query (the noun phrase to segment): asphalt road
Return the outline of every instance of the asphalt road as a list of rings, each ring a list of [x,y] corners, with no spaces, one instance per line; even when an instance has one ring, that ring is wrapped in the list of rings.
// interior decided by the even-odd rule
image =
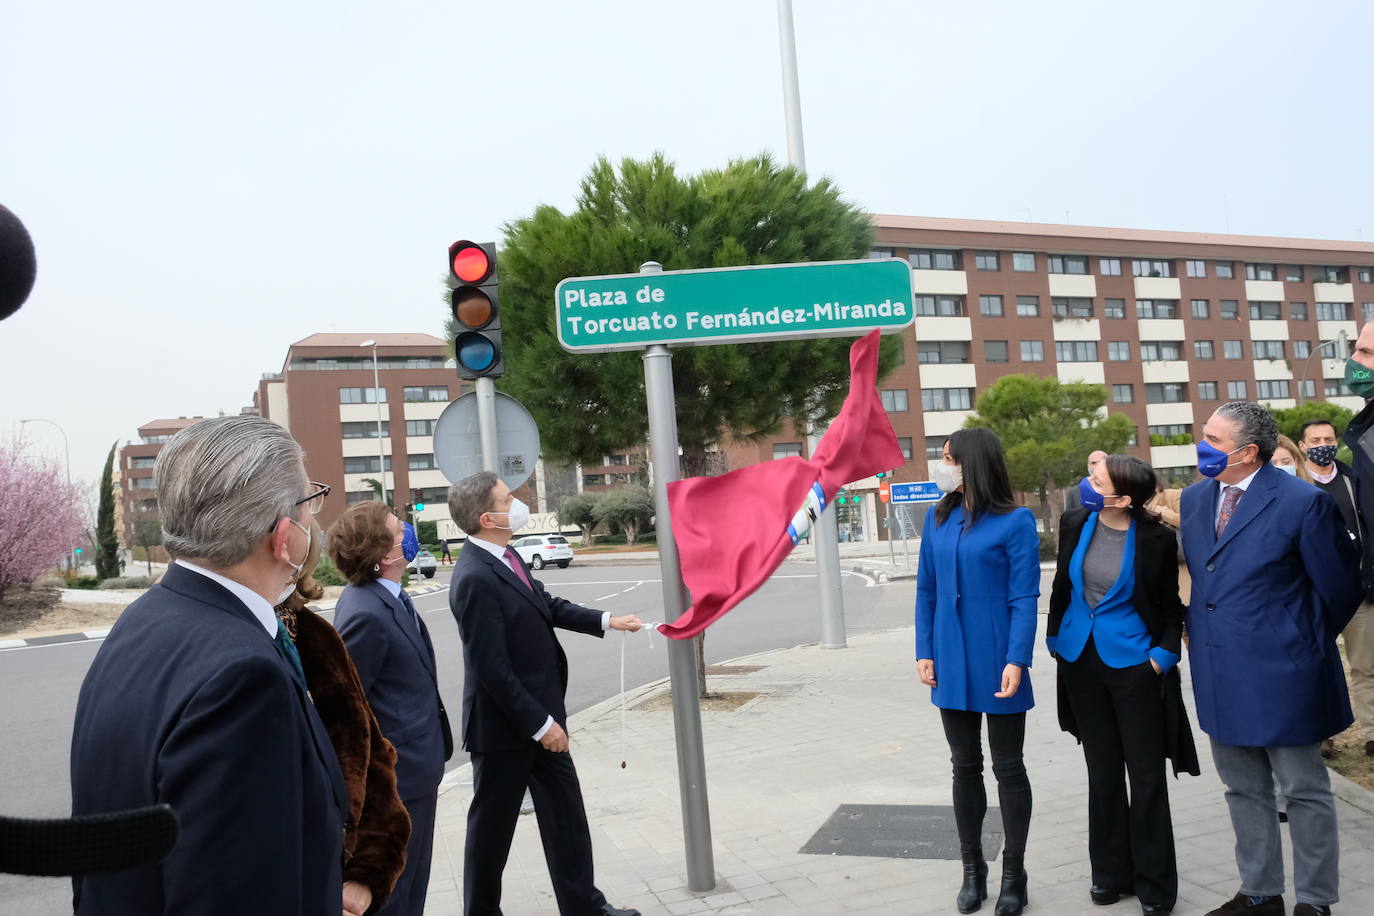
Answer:
[[[71,725],[81,681],[100,644],[94,641],[0,651],[0,728],[5,737],[0,754],[0,813],[12,816],[43,817],[62,816],[70,810],[68,766]],[[709,630],[705,642],[708,665],[762,651],[818,641],[820,628],[814,564],[785,564],[767,584]],[[611,632],[604,640],[566,632],[559,634],[570,664],[568,708],[571,714],[620,692],[622,640],[624,645],[626,687],[633,688],[668,675],[665,638]],[[567,569],[547,568],[536,575],[553,594],[618,615],[636,613],[646,620],[663,620],[658,565],[582,566],[575,564]],[[847,630],[857,632],[907,625],[912,619],[914,582],[875,586],[862,576],[848,572],[842,576]],[[443,697],[458,731],[464,666],[456,626],[448,609],[446,591],[414,599],[434,638]],[[5,913],[21,916],[71,913],[68,880],[0,875],[0,899]],[[449,768],[461,765],[467,758],[459,751]],[[435,582],[445,583],[449,571],[442,568]]]

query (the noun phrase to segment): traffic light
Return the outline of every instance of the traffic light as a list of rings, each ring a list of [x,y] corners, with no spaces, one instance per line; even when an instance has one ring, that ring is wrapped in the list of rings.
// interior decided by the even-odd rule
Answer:
[[[425,510],[425,504],[423,500],[422,490],[416,489],[411,492],[413,492],[413,501],[414,511],[421,512]]]
[[[461,240],[449,246],[449,278],[451,311],[456,325],[454,348],[459,378],[469,380],[485,377],[497,378],[505,374],[502,350],[499,295],[495,244]]]
[[[881,471],[876,473],[876,478],[880,480],[888,476],[889,472],[885,471]]]
[[[847,504],[849,498],[846,490],[842,489],[839,492],[835,501],[837,505],[843,505]]]

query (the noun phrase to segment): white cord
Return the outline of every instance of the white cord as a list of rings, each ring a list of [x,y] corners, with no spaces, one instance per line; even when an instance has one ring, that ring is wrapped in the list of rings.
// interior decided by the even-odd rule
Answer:
[[[630,632],[622,630],[622,637],[620,645],[620,683],[622,748],[628,748],[629,743],[628,739],[626,714],[627,708],[625,661],[625,645]],[[647,633],[649,638],[649,646],[652,650],[652,634],[658,630],[664,624],[656,622],[648,622],[643,625],[643,631]],[[626,760],[622,760],[621,769],[626,768],[627,764]]]

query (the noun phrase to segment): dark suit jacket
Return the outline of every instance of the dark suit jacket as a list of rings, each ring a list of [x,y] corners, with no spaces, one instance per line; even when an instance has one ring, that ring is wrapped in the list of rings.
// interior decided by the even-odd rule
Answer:
[[[1185,609],[1178,592],[1177,539],[1172,529],[1159,522],[1148,521],[1136,524],[1133,606],[1151,636],[1151,644],[1177,655],[1182,654],[1181,639]],[[1166,747],[1176,774],[1186,772],[1198,776],[1200,769],[1195,744],[1182,696],[1179,666],[1175,665],[1159,679],[1165,709]],[[1061,518],[1057,568],[1052,587],[1046,631],[1048,637],[1057,636],[1072,593],[1069,565],[1080,539],[1083,527],[1090,514],[1086,508],[1069,509]],[[1057,682],[1058,714],[1061,728],[1081,740],[1080,732],[1061,673]]]
[[[162,864],[74,879],[76,912],[111,916],[223,914],[339,914],[341,906],[343,826],[348,801],[330,739],[305,692],[263,628],[241,601],[218,583],[174,564],[156,586],[122,613],[88,671],[79,694],[71,751],[72,814],[85,815],[167,802],[177,811],[181,838]]]
[[[1258,471],[1219,540],[1214,529],[1221,488],[1217,480],[1203,480],[1184,489],[1181,499],[1183,547],[1193,582],[1187,618],[1191,670],[1200,727],[1219,743],[1237,746],[1287,746],[1312,744],[1346,729],[1353,721],[1344,675],[1335,639],[1354,614],[1361,597],[1358,555],[1333,499],[1322,490],[1265,464]]]
[[[462,638],[465,667],[463,706],[463,748],[476,752],[525,749],[550,715],[566,729],[565,694],[569,672],[566,657],[554,633],[554,626],[602,637],[602,613],[549,595],[538,580],[531,579],[535,590],[526,586],[506,564],[480,547],[468,543],[456,562],[450,588],[450,604]]]
[[[416,799],[435,793],[453,748],[448,720],[438,690],[434,651],[427,627],[376,579],[362,586],[346,586],[336,605],[334,625],[342,637],[363,684],[368,702],[381,725],[382,733],[395,746],[398,758],[396,769],[397,790],[402,799]]]
[[[1357,509],[1364,528],[1362,567],[1362,580],[1364,591],[1363,600],[1374,602],[1374,533],[1368,529],[1374,518],[1374,401],[1369,401],[1360,413],[1352,420],[1342,438],[1352,451],[1352,467],[1344,469],[1350,471],[1355,490]]]

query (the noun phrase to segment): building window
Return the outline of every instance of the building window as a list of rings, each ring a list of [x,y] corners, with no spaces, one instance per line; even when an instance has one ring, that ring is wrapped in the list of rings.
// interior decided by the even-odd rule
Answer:
[[[1215,275],[1217,278],[1226,279],[1234,278],[1234,261],[1216,261],[1214,264]]]
[[[1193,343],[1194,357],[1200,360],[1212,360],[1215,358],[1214,351],[1214,342],[1211,340],[1195,340]]]
[[[346,494],[346,507],[351,507],[360,503],[378,500],[378,496],[374,490],[369,489],[361,491],[348,491]]]
[[[1285,282],[1303,282],[1303,268],[1299,265],[1286,265],[1284,270],[1285,276]]]
[[[884,410],[890,412],[908,412],[908,391],[904,389],[881,390],[881,400]]]
[[[960,296],[918,296],[914,298],[913,307],[914,314],[918,316],[961,317],[966,315],[964,298]]]
[[[341,437],[345,439],[378,438],[378,423],[374,421],[365,421],[363,422],[345,422],[341,424]],[[381,421],[381,435],[385,437],[389,436],[389,421]]]
[[[1247,390],[1245,381],[1229,381],[1227,384],[1228,400],[1247,400]]]
[[[150,469],[155,466],[156,458],[152,456],[130,456],[127,466],[131,469]]]
[[[772,455],[773,459],[802,456],[802,442],[779,442],[772,445]]]
[[[1130,344],[1126,341],[1110,341],[1108,345],[1108,357],[1109,361],[1130,361]]]
[[[1097,341],[1057,341],[1056,346],[1056,357],[1059,362],[1094,362],[1098,361]]]
[[[1290,320],[1307,320],[1307,305],[1303,302],[1290,302]]]
[[[1112,384],[1112,399],[1113,403],[1124,404],[1134,403],[1133,389],[1133,385],[1129,384]]]
[[[438,468],[434,454],[430,453],[421,453],[408,455],[408,469],[412,471],[433,470]]]
[[[1140,346],[1141,360],[1145,362],[1156,361],[1174,361],[1182,359],[1182,341],[1141,341]]]
[[[941,460],[943,457],[943,448],[947,437],[941,436],[927,436],[925,442],[926,456],[927,460]]]
[[[1197,399],[1203,401],[1214,401],[1218,399],[1217,381],[1201,381],[1197,383]]]
[[[1001,295],[979,295],[979,301],[980,315],[992,317],[1001,317],[1003,314],[1003,304]]]
[[[904,459],[910,461],[913,457],[913,439],[910,437],[898,437],[898,444]]]
[[[1132,272],[1134,277],[1152,277],[1165,278],[1173,276],[1172,260],[1140,259],[1132,260]]]
[[[339,388],[340,404],[377,403],[379,399],[381,403],[387,403],[386,389],[354,387]]]
[[[1301,397],[1310,399],[1316,397],[1316,393],[1315,380],[1309,379],[1302,379],[1298,381],[1297,388]]]
[[[1293,356],[1296,359],[1306,359],[1311,355],[1312,349],[1311,341],[1301,340],[1296,340],[1292,342]]]
[[[1248,302],[1250,320],[1281,320],[1281,302]]]
[[[1341,302],[1317,302],[1316,307],[1316,319],[1321,320],[1349,320],[1349,304]]]
[[[1153,445],[1180,444],[1189,444],[1192,438],[1191,433],[1191,426],[1186,424],[1167,424],[1163,425],[1152,425],[1147,428]],[[1182,440],[1185,436],[1188,442],[1169,440]]]
[[[1017,296],[1016,308],[1018,317],[1039,317],[1039,296]]]
[[[1187,401],[1187,383],[1175,382],[1167,382],[1165,383],[1148,383],[1144,384],[1145,394],[1145,400],[1147,404],[1167,403],[1182,403]]]
[[[1065,255],[1049,255],[1047,259],[1047,271],[1052,274],[1063,274],[1084,275],[1088,274],[1088,260],[1087,256]]]
[[[1052,313],[1054,317],[1067,318],[1093,318],[1093,302],[1092,298],[1076,297],[1053,297],[1052,302]]]
[[[1362,313],[1364,321],[1369,321],[1374,315],[1374,303],[1367,302],[1362,304]]]
[[[1177,318],[1177,300],[1153,300],[1143,299],[1137,301],[1138,317],[1144,319],[1172,319]]]
[[[1008,349],[1008,342],[1004,340],[986,340],[984,343],[985,355],[985,361],[989,363],[1007,363],[1009,358]]]
[[[1323,396],[1328,398],[1333,397],[1344,397],[1353,396],[1353,392],[1351,391],[1343,378],[1324,379]]]
[[[1204,278],[1207,276],[1205,264],[1204,260],[1186,260],[1186,276],[1192,278]]]
[[[868,259],[881,259],[893,257],[895,253],[893,248],[889,247],[873,247],[868,254]]]
[[[999,257],[997,252],[993,251],[979,251],[975,253],[975,261],[976,269],[980,271],[999,271]]]
[[[1241,340],[1225,340],[1223,343],[1223,355],[1225,359],[1243,359],[1242,344]]]
[[[1284,358],[1284,341],[1277,341],[1256,340],[1252,342],[1253,350],[1253,358],[1257,360],[1280,360]]]
[[[912,267],[918,269],[955,270],[959,269],[959,251],[924,249],[911,249],[908,255],[908,260]]]
[[[1044,347],[1042,341],[1020,341],[1020,351],[1021,361],[1026,362],[1039,362],[1044,361]]]
[[[1114,298],[1108,298],[1104,300],[1104,318],[1111,319],[1125,319],[1126,313],[1124,299]]]
[[[1099,258],[1099,273],[1103,276],[1121,276],[1121,263],[1120,259],[1114,258]]]
[[[1223,319],[1238,319],[1239,315],[1238,300],[1220,300],[1220,317]]]
[[[1192,299],[1191,303],[1192,317],[1196,319],[1206,319],[1210,317],[1209,300],[1203,299]]]
[[[423,437],[432,436],[435,425],[437,420],[430,419],[426,420],[406,420],[406,433],[407,437]]]
[[[1349,282],[1349,273],[1348,268],[1336,266],[1321,266],[1313,268],[1314,282],[1322,282],[1334,284],[1344,284]]]
[[[1247,280],[1258,281],[1274,281],[1278,275],[1275,264],[1255,263],[1246,263],[1246,276]]]
[[[345,474],[369,473],[378,473],[380,456],[376,455],[368,456],[353,456],[344,458],[344,470]],[[385,468],[388,472],[392,469],[391,456],[386,456]]]
[[[1036,268],[1035,265],[1035,254],[1026,252],[1013,252],[1013,270],[1017,272],[1034,272]]]
[[[623,467],[629,464],[628,456],[622,452],[605,456],[606,460],[605,465],[612,466]]]
[[[603,473],[595,474],[584,474],[582,480],[584,487],[589,486],[601,486],[606,484],[606,475]]]
[[[925,341],[917,343],[918,361],[923,364],[963,364],[969,362],[969,343],[961,341]]]
[[[1131,430],[1127,444],[1130,447],[1139,446],[1138,431],[1134,426]]]
[[[136,489],[151,490],[156,489],[156,480],[152,477],[143,477],[141,478],[131,478],[130,483],[130,489]]]
[[[939,388],[937,389],[922,389],[922,408],[927,411],[966,410],[972,409],[973,399],[973,388]]]
[[[403,389],[403,397],[406,402],[447,402],[449,398],[449,388],[445,386],[408,386]]]
[[[1290,398],[1289,380],[1257,380],[1257,399],[1262,401]]]
[[[1360,268],[1358,271],[1358,279],[1360,283],[1366,283],[1366,284],[1374,282],[1374,269],[1368,268]]]

